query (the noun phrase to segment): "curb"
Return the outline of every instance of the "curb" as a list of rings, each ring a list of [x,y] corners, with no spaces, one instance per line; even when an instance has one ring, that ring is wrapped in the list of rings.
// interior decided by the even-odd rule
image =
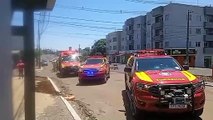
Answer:
[[[74,120],[81,120],[81,119],[77,113],[67,100],[62,96],[60,94],[60,97],[63,102],[68,110],[72,116]],[[60,91],[58,87],[56,85],[51,78],[47,77],[47,78],[51,83],[56,91],[56,92],[60,93]]]
[[[205,82],[205,86],[212,87],[213,87],[213,83],[211,82]]]

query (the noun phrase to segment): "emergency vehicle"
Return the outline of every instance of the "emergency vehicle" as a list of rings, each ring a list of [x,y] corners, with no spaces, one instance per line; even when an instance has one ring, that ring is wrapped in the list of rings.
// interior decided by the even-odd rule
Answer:
[[[204,81],[198,78],[186,70],[190,70],[188,66],[181,66],[173,57],[166,55],[163,50],[143,50],[136,53],[129,58],[125,68],[125,82],[126,92],[130,102],[130,106],[133,116],[137,118],[137,117],[145,112],[151,112],[174,113],[192,113],[193,116],[200,116],[203,112],[205,101],[205,95],[204,88],[205,90],[205,85]]]
[[[79,56],[80,56],[78,52],[76,51],[66,50],[68,51],[61,51],[59,56],[58,65],[59,65],[58,68],[61,76],[64,77],[66,75],[78,75],[78,71],[80,66],[80,60]]]
[[[110,79],[110,66],[106,57],[102,56],[98,56],[100,55],[96,56],[89,56],[87,59],[80,68],[79,71],[79,83],[83,83],[85,81],[96,81],[94,80],[100,81],[104,83],[106,83],[108,79],[109,77]]]

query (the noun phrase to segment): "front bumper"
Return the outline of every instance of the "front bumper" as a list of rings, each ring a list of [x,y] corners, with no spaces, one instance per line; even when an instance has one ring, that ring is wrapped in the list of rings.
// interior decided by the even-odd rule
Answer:
[[[79,67],[77,66],[72,66],[68,67],[62,68],[60,72],[64,74],[77,74],[79,70]]]
[[[93,74],[95,75],[91,76],[88,76],[87,73],[81,72],[79,72],[79,80],[101,80],[105,79],[106,74],[104,73],[106,72],[99,72]]]
[[[137,91],[133,100],[137,108],[145,111],[154,112],[158,112],[173,113],[177,113],[190,112],[194,110],[198,110],[203,108],[205,103],[205,94],[204,89],[197,92],[194,92],[189,99],[191,100],[184,100],[187,102],[179,103],[174,103],[175,99],[179,97],[180,98],[179,96],[176,96],[167,101],[166,100],[162,100],[162,97],[161,97],[154,95],[149,91],[145,91],[141,92]],[[186,105],[188,107],[184,108],[169,108],[170,104],[182,105]]]

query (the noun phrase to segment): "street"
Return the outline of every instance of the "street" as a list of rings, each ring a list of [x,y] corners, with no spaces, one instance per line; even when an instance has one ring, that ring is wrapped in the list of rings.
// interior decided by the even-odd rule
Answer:
[[[45,76],[49,76],[56,84],[59,88],[60,89],[68,94],[72,94],[75,96],[76,100],[86,104],[85,105],[86,108],[93,111],[89,111],[93,113],[93,116],[99,120],[134,120],[131,116],[129,108],[128,103],[124,89],[124,77],[122,73],[113,71],[112,73],[111,71],[111,77],[107,82],[106,84],[92,83],[81,85],[78,84],[78,79],[77,77],[73,77],[59,78],[56,73],[52,72],[51,69],[51,65],[44,67],[44,68],[40,73],[39,71],[39,75]],[[206,88],[206,102],[204,111],[203,115],[199,118],[196,119],[201,120],[211,120],[213,116],[212,115],[211,111],[213,111],[213,88],[207,87]],[[191,120],[190,116],[188,115],[169,115],[163,114],[163,115],[152,113],[148,113],[144,119],[147,120],[164,120],[168,119],[183,120]],[[70,103],[70,104],[75,106],[79,103],[71,102]],[[77,112],[79,112],[78,109]],[[78,114],[81,115],[81,113]]]

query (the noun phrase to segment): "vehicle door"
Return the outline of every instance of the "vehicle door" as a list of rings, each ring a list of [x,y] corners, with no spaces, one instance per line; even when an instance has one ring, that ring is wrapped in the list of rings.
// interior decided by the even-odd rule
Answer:
[[[134,70],[134,57],[131,57],[128,61],[128,62],[126,66],[127,67],[132,69],[131,72],[126,73],[127,77],[126,75],[127,81],[126,79],[127,85],[130,89],[131,87],[131,82],[133,74],[132,74]]]

